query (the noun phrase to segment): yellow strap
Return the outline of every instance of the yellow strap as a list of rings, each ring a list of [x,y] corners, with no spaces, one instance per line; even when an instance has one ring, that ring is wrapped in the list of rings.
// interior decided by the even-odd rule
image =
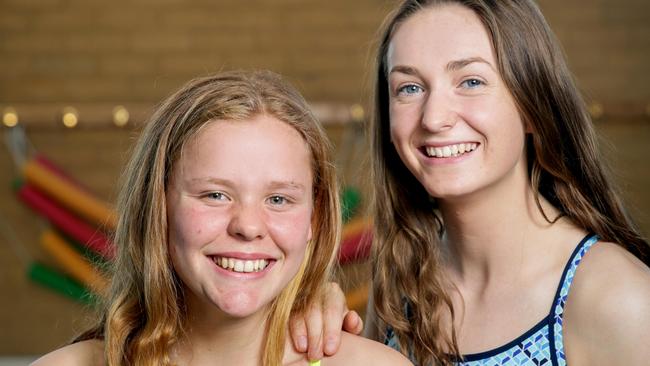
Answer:
[[[319,360],[315,360],[317,361],[309,361],[309,365],[312,366],[319,366],[321,365],[321,361]]]

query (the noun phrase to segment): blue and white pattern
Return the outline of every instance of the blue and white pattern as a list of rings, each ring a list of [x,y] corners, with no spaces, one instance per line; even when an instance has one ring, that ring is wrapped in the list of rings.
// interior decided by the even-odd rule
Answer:
[[[566,366],[562,333],[562,324],[564,309],[572,282],[576,272],[578,265],[590,247],[598,241],[598,237],[594,235],[587,235],[579,244],[571,256],[565,268],[553,301],[553,305],[549,315],[528,331],[516,339],[502,346],[489,351],[475,354],[464,355],[462,361],[456,362],[457,366],[531,366],[535,365]],[[399,351],[399,345],[392,329],[388,328],[384,343]]]
[[[553,347],[557,356],[557,366],[566,366],[566,360],[564,351],[563,336],[563,321],[564,309],[572,282],[576,272],[578,265],[589,248],[598,241],[598,237],[594,235],[582,242],[572,257],[570,263],[565,270],[563,277],[563,282],[558,294],[556,294],[554,301],[554,306],[551,313],[553,317]]]

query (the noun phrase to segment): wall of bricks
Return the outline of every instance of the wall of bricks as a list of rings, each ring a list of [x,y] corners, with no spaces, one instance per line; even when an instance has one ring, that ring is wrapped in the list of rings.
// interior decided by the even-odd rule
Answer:
[[[385,0],[129,0],[0,0],[0,107],[10,104],[66,103],[96,103],[119,104],[157,102],[191,77],[229,68],[268,68],[288,76],[311,102],[364,103],[367,97],[368,69],[374,32],[394,2]],[[593,100],[604,104],[607,117],[596,125],[603,136],[604,148],[632,211],[646,235],[650,235],[650,174],[646,166],[650,128],[645,110],[650,102],[650,2],[646,0],[540,0],[540,5],[563,45],[582,90]],[[61,344],[80,329],[91,310],[30,283],[24,274],[26,256],[49,262],[38,244],[38,235],[47,224],[15,200],[11,187],[12,179],[19,174],[4,146],[0,151],[0,225],[10,226],[14,236],[0,235],[0,354],[41,354]],[[103,199],[111,202],[115,195],[115,184],[136,131],[129,129],[34,129],[27,131],[33,146],[64,168]],[[360,163],[364,145],[360,145],[353,160],[341,156],[347,136],[339,127],[328,130],[339,147],[340,165],[348,180],[360,170],[353,165]]]
[[[393,2],[384,0],[331,1],[327,0],[254,0],[243,2],[231,0],[134,0],[130,1],[66,0],[2,0],[0,6],[0,102],[69,102],[96,101],[117,102],[156,101],[191,77],[227,68],[269,68],[287,75],[298,84],[310,100],[342,101],[352,103],[362,100],[370,45],[374,33]],[[592,0],[586,3],[580,0],[541,0],[540,5],[563,44],[582,87],[592,98],[605,101],[650,103],[650,77],[645,69],[650,62],[650,3],[644,0]]]

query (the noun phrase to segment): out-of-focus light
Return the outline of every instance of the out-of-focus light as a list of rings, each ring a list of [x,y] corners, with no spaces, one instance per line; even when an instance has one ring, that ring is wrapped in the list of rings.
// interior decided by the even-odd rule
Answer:
[[[75,108],[71,107],[65,107],[63,110],[62,118],[62,122],[65,127],[72,128],[76,127],[79,121],[78,116],[78,112]]]
[[[596,119],[600,119],[604,114],[605,112],[604,108],[602,104],[597,102],[593,102],[588,106],[588,110],[592,118]]]
[[[122,127],[129,123],[130,116],[129,111],[123,106],[119,105],[113,108],[113,123],[118,127]]]
[[[355,104],[350,107],[350,115],[353,121],[358,122],[362,122],[365,118],[365,112],[363,107],[359,104]]]
[[[8,127],[12,127],[16,126],[19,122],[19,121],[18,115],[14,108],[10,107],[7,107],[3,110],[2,115],[2,121],[4,125]]]

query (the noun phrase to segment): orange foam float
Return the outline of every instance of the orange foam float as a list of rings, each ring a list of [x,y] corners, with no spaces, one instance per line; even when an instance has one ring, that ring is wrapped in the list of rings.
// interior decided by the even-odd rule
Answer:
[[[108,280],[95,268],[66,242],[62,237],[52,230],[47,230],[41,236],[41,245],[61,266],[66,273],[89,288],[94,292],[98,294],[105,294],[108,287]]]
[[[23,165],[23,174],[27,181],[63,206],[79,215],[95,225],[112,230],[116,227],[117,220],[117,216],[115,212],[102,202],[73,184],[59,174],[53,172],[51,168],[45,167],[36,160],[32,160]]]

